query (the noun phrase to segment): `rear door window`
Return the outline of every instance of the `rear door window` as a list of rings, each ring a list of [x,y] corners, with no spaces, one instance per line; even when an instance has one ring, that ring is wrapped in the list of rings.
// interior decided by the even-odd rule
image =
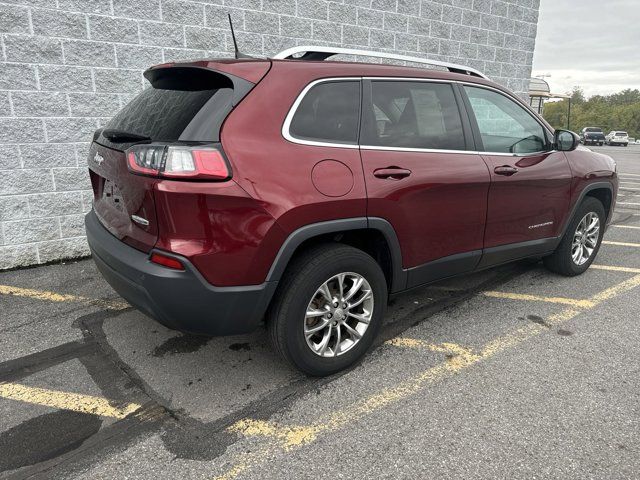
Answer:
[[[326,143],[349,144],[357,144],[358,138],[360,103],[360,80],[352,81],[329,81],[316,84],[307,92],[295,111],[289,127],[289,135],[296,139]]]
[[[466,148],[461,118],[452,85],[444,83],[375,80],[371,82],[372,88],[372,103],[367,114],[366,126],[363,130],[362,145],[404,148],[462,150]]]
[[[485,152],[524,154],[539,152],[546,149],[546,137],[543,128],[526,109],[504,95],[494,91],[482,88],[465,86],[465,90],[475,116]]]

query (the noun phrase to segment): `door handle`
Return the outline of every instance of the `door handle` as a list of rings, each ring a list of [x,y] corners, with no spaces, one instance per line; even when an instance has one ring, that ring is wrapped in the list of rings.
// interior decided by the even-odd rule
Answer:
[[[411,174],[411,170],[405,169],[398,167],[388,167],[374,170],[373,175],[378,178],[385,179],[390,179],[399,180],[403,178],[407,177]]]
[[[502,165],[504,166],[499,166],[495,167],[494,172],[499,175],[510,176],[518,172],[518,168],[508,165]]]

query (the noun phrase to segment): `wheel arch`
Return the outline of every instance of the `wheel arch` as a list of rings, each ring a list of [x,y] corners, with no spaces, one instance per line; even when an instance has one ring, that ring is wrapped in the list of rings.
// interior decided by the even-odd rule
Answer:
[[[614,189],[612,183],[607,181],[602,181],[589,184],[583,188],[569,215],[566,220],[559,238],[563,237],[569,225],[577,210],[586,197],[590,196],[595,198],[602,202],[605,209],[607,221],[609,220],[612,213],[611,208],[613,200],[613,195]]]
[[[267,275],[266,281],[279,281],[294,255],[311,245],[331,241],[350,245],[360,249],[371,255],[377,261],[384,273],[391,293],[406,289],[406,273],[402,267],[402,258],[399,242],[395,231],[390,223],[382,218],[372,217],[358,217],[343,219],[333,220],[306,225],[297,229],[286,238],[277,254]]]

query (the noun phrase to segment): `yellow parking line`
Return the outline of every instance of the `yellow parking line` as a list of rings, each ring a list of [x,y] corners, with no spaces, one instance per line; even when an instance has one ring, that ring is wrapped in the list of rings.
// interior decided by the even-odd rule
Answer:
[[[640,229],[640,226],[622,225],[612,224],[611,227],[619,228],[634,229]]]
[[[288,450],[292,448],[309,442],[315,440],[315,429],[312,427],[286,427],[280,426],[275,423],[266,421],[249,419],[244,419],[237,422],[227,429],[231,432],[240,433],[246,436],[261,436],[275,438],[281,441],[284,448]]]
[[[636,268],[616,266],[600,265],[593,264],[589,267],[592,269],[615,271],[631,273],[640,274],[640,268]]]
[[[130,307],[126,302],[114,300],[114,301],[95,299],[73,295],[63,294],[47,291],[24,288],[6,285],[0,285],[0,294],[31,298],[40,300],[56,302],[69,302],[84,303],[114,310],[121,310]]]
[[[230,431],[246,435],[267,437],[267,441],[250,451],[243,452],[232,457],[233,466],[215,478],[219,480],[231,480],[248,470],[270,460],[279,451],[289,451],[303,445],[313,443],[321,433],[333,432],[366,416],[420,392],[429,385],[454,375],[482,361],[492,357],[548,330],[548,325],[556,326],[576,317],[584,310],[568,307],[560,312],[549,316],[546,320],[546,326],[533,322],[512,332],[492,340],[479,349],[478,354],[461,346],[460,354],[422,372],[415,376],[358,401],[329,415],[326,421],[313,423],[307,426],[294,426],[248,419],[242,420],[229,427]],[[613,298],[640,285],[640,275],[636,275],[593,296],[582,305],[586,311],[602,302]],[[430,349],[439,347],[421,340],[404,338],[392,340],[388,343],[409,347],[424,346]]]
[[[630,290],[640,285],[640,274],[633,277],[620,283],[606,289],[590,297],[590,300],[597,305],[618,295],[625,292]]]
[[[0,397],[3,398],[60,409],[101,416],[122,419],[141,408],[141,405],[133,403],[127,403],[120,406],[115,406],[106,398],[34,387],[24,385],[15,383],[0,383]]]
[[[581,300],[559,297],[551,297],[508,292],[486,291],[481,293],[488,297],[517,300],[530,301],[536,301],[559,304],[569,305],[584,308],[589,308],[593,306],[589,300]]]
[[[607,245],[622,246],[633,247],[640,248],[640,243],[623,242],[611,241],[603,241],[602,243]]]

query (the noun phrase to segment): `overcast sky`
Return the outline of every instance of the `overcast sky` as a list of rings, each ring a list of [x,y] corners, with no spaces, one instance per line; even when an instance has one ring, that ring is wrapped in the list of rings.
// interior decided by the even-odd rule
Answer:
[[[566,93],[575,85],[583,87],[586,95],[614,93],[625,88],[640,88],[640,0],[541,0],[532,75],[551,74],[545,80],[550,84],[552,93]]]

